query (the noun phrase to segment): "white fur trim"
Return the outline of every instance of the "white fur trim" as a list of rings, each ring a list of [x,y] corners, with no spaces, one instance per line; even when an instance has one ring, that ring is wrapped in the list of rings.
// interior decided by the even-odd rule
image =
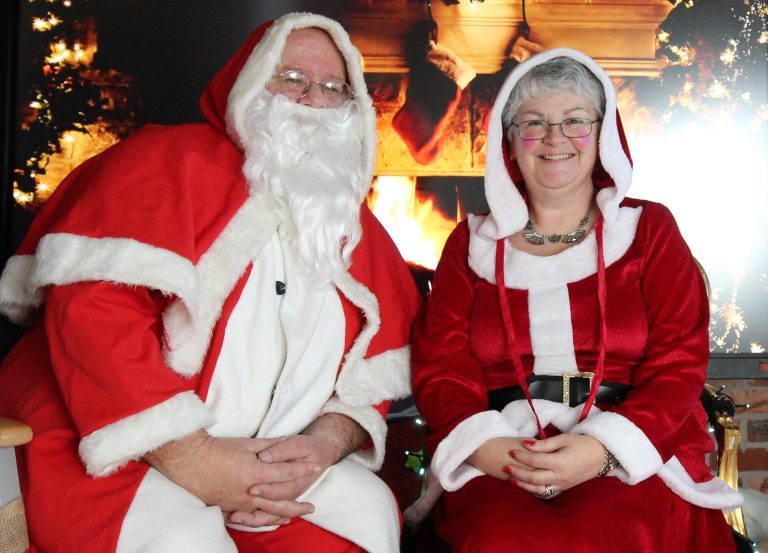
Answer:
[[[167,308],[163,316],[167,342],[164,348],[165,360],[173,370],[182,375],[189,376],[198,373],[209,348],[213,328],[221,314],[223,304],[237,282],[249,265],[258,255],[277,228],[277,221],[273,213],[259,205],[255,199],[249,197],[201,259],[196,267],[200,285],[197,316],[191,319],[182,304],[175,302]]]
[[[518,289],[548,289],[579,281],[597,272],[597,245],[594,232],[590,232],[583,241],[554,256],[535,256],[514,248],[506,241],[504,266],[505,284],[507,288]],[[469,215],[470,242],[468,264],[477,275],[492,284],[496,284],[495,271],[496,239],[490,239],[481,232],[490,215]],[[610,266],[624,255],[634,240],[639,220],[642,213],[642,207],[633,208],[621,207],[614,226],[604,229],[604,252],[606,267]]]
[[[450,491],[455,491],[459,489],[470,480],[485,473],[465,462],[481,445],[492,438],[507,437],[518,437],[519,433],[513,424],[498,411],[484,411],[467,418],[454,428],[448,436],[440,442],[432,461],[430,467],[444,489]]]
[[[660,471],[663,464],[661,456],[642,430],[624,416],[611,412],[604,412],[591,417],[572,428],[572,433],[592,436],[602,443],[604,447],[613,453],[622,466],[622,470],[615,471],[618,478],[626,483],[632,485],[644,480]]]
[[[391,350],[370,358],[360,360],[353,366],[346,367],[340,374],[336,383],[336,391],[340,399],[351,406],[363,406],[374,405],[389,399],[400,399],[410,395],[410,345],[399,349]]]
[[[137,460],[144,454],[166,443],[183,437],[204,428],[212,422],[209,412],[197,395],[189,391],[178,394],[163,402],[140,412],[117,421],[91,433],[82,439],[79,446],[79,453],[89,475],[96,477],[106,476],[116,471],[130,461]]]
[[[556,48],[535,55],[517,66],[503,83],[489,117],[485,178],[485,194],[492,215],[485,219],[479,231],[482,236],[493,240],[512,235],[525,227],[528,217],[528,212],[524,201],[506,169],[502,145],[504,138],[501,116],[505,104],[512,90],[522,76],[534,67],[559,56],[571,57],[586,66],[602,82],[606,97],[606,110],[600,130],[599,145],[599,155],[602,165],[615,182],[615,187],[601,190],[597,196],[597,202],[605,220],[607,230],[616,222],[620,203],[628,191],[632,177],[631,164],[621,145],[616,118],[616,96],[614,87],[607,73],[592,59],[580,52],[566,48]]]
[[[34,265],[34,255],[17,255],[9,258],[0,278],[0,313],[6,316],[11,322],[22,325],[30,325],[33,320],[34,311],[43,303],[43,290],[28,290],[27,284]]]
[[[348,405],[334,395],[326,403],[321,410],[320,415],[328,413],[336,413],[344,415],[357,422],[369,435],[373,443],[372,447],[354,452],[347,457],[352,460],[373,471],[379,470],[383,464],[387,431],[387,426],[385,421],[377,410],[370,406],[357,407]]]
[[[578,370],[573,342],[573,330],[571,320],[571,309],[569,293],[567,285],[560,285],[552,288],[536,288],[529,291],[528,298],[528,305],[530,328],[530,336],[534,358],[534,374],[560,375],[564,372],[572,372]]]
[[[674,493],[691,503],[706,508],[715,509],[730,510],[742,505],[744,500],[743,496],[719,478],[714,478],[706,482],[697,483],[693,481],[677,458],[673,456],[658,473],[659,476]]]
[[[376,115],[371,98],[368,94],[362,68],[362,56],[351,42],[347,33],[338,22],[320,15],[309,13],[290,13],[276,20],[253,51],[241,71],[228,97],[227,116],[227,129],[238,144],[245,144],[243,137],[247,136],[245,113],[255,97],[267,84],[279,62],[289,33],[296,29],[315,27],[325,30],[331,37],[346,61],[348,78],[354,93],[353,101],[363,119],[364,134],[362,147],[363,157],[363,182],[371,183],[375,164],[377,136],[376,131]],[[360,199],[362,201],[367,190]]]
[[[340,292],[354,305],[362,310],[365,319],[363,327],[345,357],[339,376],[343,383],[346,377],[344,373],[350,368],[358,366],[362,361],[373,338],[380,329],[381,323],[378,301],[375,295],[364,285],[353,278],[347,271],[334,277],[334,283]]]
[[[462,90],[476,77],[476,73],[471,66],[458,57],[452,50],[443,45],[430,41],[426,59],[447,76],[455,82],[458,87]]]
[[[14,256],[8,261],[0,283],[0,301],[3,305],[3,311],[14,323],[43,302],[43,288],[49,285],[62,285],[87,281],[105,281],[123,284],[145,286],[179,298],[180,307],[188,318],[194,318],[197,309],[198,281],[195,269],[190,261],[171,251],[141,243],[133,239],[117,238],[94,238],[67,233],[53,233],[45,236],[40,240],[34,256]]]

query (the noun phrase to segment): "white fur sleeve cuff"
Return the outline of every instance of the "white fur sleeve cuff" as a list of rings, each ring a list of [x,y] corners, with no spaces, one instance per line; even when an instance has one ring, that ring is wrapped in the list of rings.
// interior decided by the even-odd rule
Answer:
[[[479,447],[489,439],[501,437],[517,437],[519,433],[512,424],[499,411],[485,411],[474,415],[463,421],[453,429],[449,435],[439,444],[431,463],[431,469],[435,474],[443,488],[448,491],[455,491],[459,489],[470,480],[485,473],[465,462],[468,457]]]
[[[592,436],[602,443],[619,461],[623,469],[614,471],[619,479],[630,485],[638,483],[655,474],[661,469],[663,462],[659,453],[641,429],[624,416],[609,412],[603,412],[591,417],[574,427],[572,433]]]
[[[339,400],[337,396],[332,396],[321,409],[321,414],[334,413],[345,415],[359,424],[369,435],[373,443],[372,447],[354,452],[347,457],[354,461],[373,471],[379,470],[383,464],[387,431],[387,426],[385,420],[377,410],[370,406],[351,406]]]
[[[197,395],[190,391],[179,394],[161,403],[108,425],[84,437],[80,442],[79,453],[89,475],[96,477],[107,476],[133,460],[138,460],[142,455],[171,441],[180,439],[209,425],[213,421],[210,413]]]

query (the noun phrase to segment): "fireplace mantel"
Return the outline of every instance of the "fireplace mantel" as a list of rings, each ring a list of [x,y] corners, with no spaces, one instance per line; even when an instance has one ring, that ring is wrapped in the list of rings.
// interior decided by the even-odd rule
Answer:
[[[447,5],[441,0],[431,0],[432,14],[438,28],[438,43],[450,49],[479,75],[462,93],[459,105],[448,121],[439,155],[432,163],[422,164],[415,162],[401,137],[392,127],[392,118],[405,102],[408,78],[420,78],[416,72],[412,74],[406,56],[407,38],[422,27],[427,17],[427,0],[346,0],[343,22],[363,56],[366,75],[378,114],[377,129],[379,134],[376,173],[380,175],[441,176],[480,176],[484,173],[485,155],[485,119],[502,77],[507,70],[522,17],[521,0],[487,0]],[[565,46],[581,50],[595,59],[614,77],[653,77],[659,75],[660,67],[655,57],[658,29],[674,5],[668,0],[526,0],[526,18],[531,31],[528,40],[546,49]]]
[[[582,51],[594,58],[613,76],[654,76],[659,72],[655,57],[657,28],[673,7],[669,0],[526,0],[526,16],[531,31],[529,39],[545,48],[568,46]],[[510,56],[510,48],[522,19],[521,0],[488,0],[472,3],[462,0],[460,4],[447,5],[441,0],[432,0],[432,13],[439,30],[438,42],[452,50],[478,73],[496,73]],[[426,0],[359,0],[347,2],[343,23],[364,56],[366,73],[402,73],[408,71],[404,49],[404,37],[426,18]]]

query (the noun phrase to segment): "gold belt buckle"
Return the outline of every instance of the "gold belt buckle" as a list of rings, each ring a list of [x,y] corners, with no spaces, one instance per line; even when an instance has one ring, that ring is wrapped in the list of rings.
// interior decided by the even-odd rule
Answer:
[[[594,376],[594,372],[564,372],[562,375],[562,403],[568,407],[570,403],[570,380],[573,378],[588,378],[590,392]]]

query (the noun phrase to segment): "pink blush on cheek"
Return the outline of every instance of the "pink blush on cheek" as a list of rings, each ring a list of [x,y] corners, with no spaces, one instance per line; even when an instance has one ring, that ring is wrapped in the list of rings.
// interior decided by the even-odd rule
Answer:
[[[573,142],[581,149],[585,149],[590,147],[592,143],[592,139],[591,135],[579,138],[572,138]]]
[[[538,140],[522,140],[523,150],[527,153],[531,152],[533,150],[539,145],[540,141]]]

